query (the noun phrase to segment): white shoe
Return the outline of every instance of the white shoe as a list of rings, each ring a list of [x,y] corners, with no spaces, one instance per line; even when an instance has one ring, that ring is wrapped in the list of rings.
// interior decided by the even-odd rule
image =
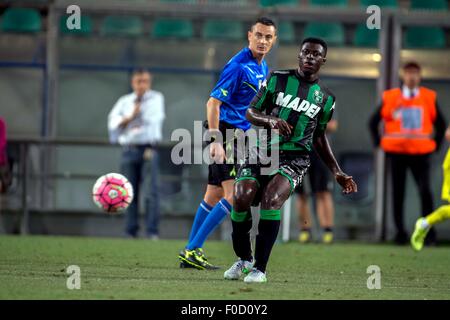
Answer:
[[[249,274],[244,278],[244,282],[249,283],[253,283],[251,282],[258,283],[262,283],[267,282],[267,279],[265,273],[260,271],[255,268],[253,268]]]
[[[239,260],[233,264],[229,269],[224,272],[224,278],[230,280],[238,280],[242,274],[248,274],[253,267],[253,261],[249,261]]]

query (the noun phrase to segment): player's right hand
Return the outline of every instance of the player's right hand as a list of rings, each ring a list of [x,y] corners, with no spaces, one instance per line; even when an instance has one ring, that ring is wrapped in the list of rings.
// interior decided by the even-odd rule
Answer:
[[[223,164],[225,160],[225,151],[222,144],[218,142],[214,142],[210,144],[210,157],[213,159],[214,163],[221,164]]]
[[[280,133],[280,134],[287,137],[291,135],[293,127],[284,120],[280,118],[274,117],[270,117],[269,121],[269,125],[271,129],[278,129]]]
[[[356,192],[357,192],[357,185],[355,181],[354,182],[353,177],[348,175],[343,172],[336,172],[335,177],[336,181],[340,184],[343,189],[342,192],[344,194],[350,194]]]

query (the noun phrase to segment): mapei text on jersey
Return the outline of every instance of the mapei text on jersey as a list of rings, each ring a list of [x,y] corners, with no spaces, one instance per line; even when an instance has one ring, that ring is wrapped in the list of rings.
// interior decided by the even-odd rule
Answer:
[[[303,100],[298,97],[294,98],[291,102],[293,95],[287,95],[283,92],[279,92],[276,100],[275,104],[280,106],[292,109],[298,112],[305,112],[305,115],[310,118],[314,118],[320,111],[320,107],[306,100]]]

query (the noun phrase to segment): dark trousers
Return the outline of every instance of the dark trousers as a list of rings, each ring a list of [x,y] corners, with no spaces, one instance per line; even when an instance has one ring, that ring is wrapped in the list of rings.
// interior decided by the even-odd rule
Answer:
[[[154,235],[158,235],[158,230],[160,213],[159,196],[159,179],[158,175],[159,167],[157,150],[153,148],[151,150],[152,156],[150,160],[144,160],[144,154],[147,147],[141,146],[124,147],[121,163],[121,173],[128,178],[134,189],[134,198],[126,212],[126,235],[136,237],[139,229],[138,216],[138,211],[140,195],[143,191],[145,198],[145,211],[146,231],[148,236]]]
[[[423,217],[429,214],[433,211],[433,198],[430,184],[431,164],[431,154],[421,155],[410,155],[386,153],[387,159],[390,164],[392,178],[393,194],[393,208],[394,220],[398,235],[406,235],[403,218],[405,189],[406,175],[407,169],[410,169],[418,188],[421,204],[421,213]]]

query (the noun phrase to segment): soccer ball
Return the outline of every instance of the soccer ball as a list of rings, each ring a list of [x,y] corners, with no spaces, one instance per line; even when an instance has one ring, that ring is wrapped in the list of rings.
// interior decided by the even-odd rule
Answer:
[[[133,199],[133,190],[132,186],[126,177],[117,173],[109,173],[100,177],[93,186],[92,195],[94,203],[100,208],[106,212],[111,213],[116,213],[125,210],[131,203]]]

